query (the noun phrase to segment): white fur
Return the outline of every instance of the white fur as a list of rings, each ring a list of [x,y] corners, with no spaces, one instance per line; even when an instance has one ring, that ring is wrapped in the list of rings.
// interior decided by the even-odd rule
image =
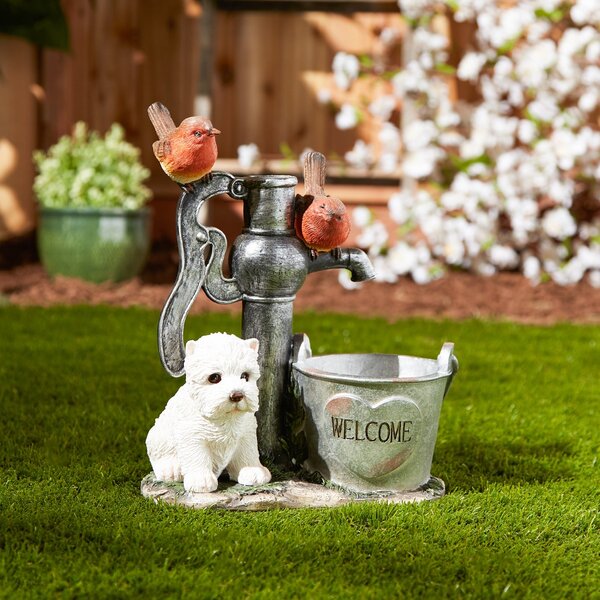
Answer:
[[[185,363],[186,382],[169,401],[149,432],[146,440],[147,450],[156,478],[163,481],[183,481],[185,490],[193,492],[208,492],[216,490],[218,477],[225,468],[231,478],[245,485],[258,485],[269,482],[272,474],[260,463],[256,435],[257,422],[254,414],[258,409],[258,339],[243,340],[231,334],[215,333],[187,343]],[[219,373],[222,380],[218,383],[209,383],[208,376]],[[233,393],[241,393],[244,398],[237,402],[230,400]],[[241,377],[244,372],[250,376],[248,381]]]

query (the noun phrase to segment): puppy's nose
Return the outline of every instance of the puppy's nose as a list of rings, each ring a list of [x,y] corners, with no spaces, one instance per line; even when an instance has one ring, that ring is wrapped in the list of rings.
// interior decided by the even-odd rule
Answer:
[[[244,394],[241,392],[237,391],[230,393],[230,400],[235,403],[239,402],[244,399]]]

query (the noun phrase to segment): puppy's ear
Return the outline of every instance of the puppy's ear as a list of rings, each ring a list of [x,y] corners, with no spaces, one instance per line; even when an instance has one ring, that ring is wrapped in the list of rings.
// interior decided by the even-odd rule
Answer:
[[[259,340],[255,338],[251,338],[246,340],[245,339],[246,344],[253,350],[257,352],[258,352],[259,346]]]
[[[196,341],[192,340],[190,340],[186,343],[185,350],[186,356],[190,356],[193,354],[196,347]]]

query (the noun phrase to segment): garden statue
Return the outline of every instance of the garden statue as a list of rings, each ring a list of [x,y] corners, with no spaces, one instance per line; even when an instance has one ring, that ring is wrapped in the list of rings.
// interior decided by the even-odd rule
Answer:
[[[451,344],[445,344],[437,360],[406,356],[374,354],[312,357],[308,337],[292,334],[293,300],[309,274],[324,269],[347,268],[354,282],[374,278],[374,270],[367,255],[357,248],[342,248],[351,227],[344,204],[325,193],[325,157],[314,151],[305,157],[305,194],[295,194],[296,177],[284,175],[257,175],[237,178],[230,174],[196,169],[202,180],[194,181],[173,177],[183,188],[176,213],[180,266],[175,285],[163,308],[159,323],[159,352],[164,368],[174,377],[186,374],[186,384],[179,390],[148,435],[148,449],[154,472],[141,482],[144,495],[190,505],[240,507],[224,487],[199,500],[197,493],[217,489],[217,477],[224,468],[239,483],[260,487],[270,480],[270,473],[258,460],[287,469],[301,465],[355,494],[382,494],[390,501],[413,501],[441,497],[445,483],[429,474],[442,402],[458,367]],[[242,302],[242,337],[247,341],[243,356],[252,351],[258,367],[224,362],[216,351],[223,343],[209,335],[214,351],[202,341],[184,343],[184,324],[189,309],[201,287],[215,303]],[[273,483],[270,492],[251,491],[255,504],[331,506],[357,498],[341,491],[292,480]],[[232,244],[230,256],[231,278],[224,276],[222,266],[228,243],[221,230],[202,224],[198,211],[208,199],[223,194],[244,201],[244,228]],[[241,423],[239,451],[235,441],[215,446],[209,424],[213,405],[219,422],[224,425],[223,414]],[[176,129],[166,108],[155,105],[148,110],[160,140]],[[190,135],[192,145],[201,138],[217,151],[209,126]],[[163,483],[183,479],[187,496]],[[255,440],[253,411],[258,408],[255,386],[260,399]]]
[[[185,190],[192,192],[194,188],[192,184],[210,174],[217,158],[217,146],[215,136],[221,133],[219,129],[214,128],[208,119],[201,117],[190,117],[186,119],[177,127],[173,123],[168,110],[165,106],[157,102],[149,107],[149,114],[156,129],[159,139],[153,143],[153,151],[165,173]]]
[[[155,476],[162,481],[183,481],[185,490],[192,492],[211,492],[217,489],[218,477],[226,467],[230,478],[244,485],[257,485],[269,482],[271,478],[270,472],[260,462],[257,445],[255,413],[259,407],[257,380],[260,374],[257,358],[259,343],[256,339],[242,340],[231,334],[215,333],[187,343],[185,360],[186,382],[171,399],[149,432],[146,441],[148,453]]]
[[[326,169],[325,157],[317,152],[308,152],[305,158],[305,195],[296,195],[294,224],[297,237],[303,241],[311,250],[311,257],[316,258],[319,252],[333,251],[338,253],[340,247],[346,240],[350,232],[350,219],[345,207],[339,199],[325,194],[324,187]]]

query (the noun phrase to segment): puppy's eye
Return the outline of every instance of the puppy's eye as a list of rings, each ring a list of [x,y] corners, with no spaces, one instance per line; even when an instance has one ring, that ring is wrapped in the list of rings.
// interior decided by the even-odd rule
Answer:
[[[221,375],[218,373],[213,373],[208,376],[208,381],[212,384],[216,384],[220,382],[221,380]]]
[[[246,380],[244,381],[249,381],[250,376],[248,372],[243,372],[240,378]]]

